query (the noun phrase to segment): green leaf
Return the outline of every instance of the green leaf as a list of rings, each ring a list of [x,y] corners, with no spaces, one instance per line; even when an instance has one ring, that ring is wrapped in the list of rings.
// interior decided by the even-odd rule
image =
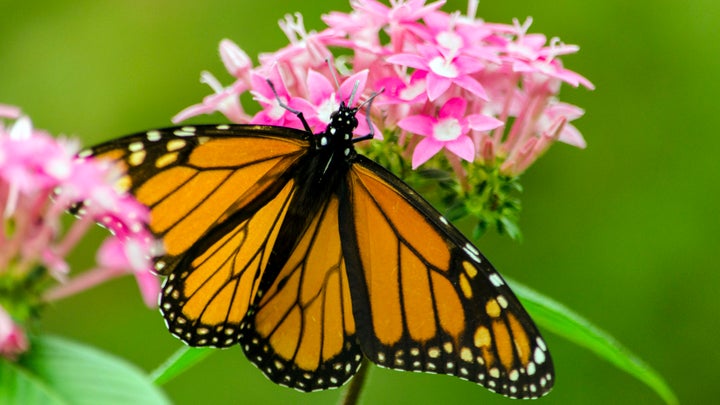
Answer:
[[[165,404],[169,403],[163,392],[159,390],[141,370],[119,358],[92,348],[75,343],[56,337],[43,336],[31,338],[31,349],[16,362],[0,360],[0,403],[5,404],[89,404]]]
[[[217,350],[209,347],[201,348],[195,348],[187,346],[183,346],[178,350],[162,364],[150,374],[156,385],[163,385],[169,381],[201,361]]]
[[[617,340],[582,317],[561,304],[521,284],[506,278],[511,287],[538,325],[587,349],[643,382],[656,392],[668,405],[678,405],[678,399],[660,375],[648,365],[620,344]]]

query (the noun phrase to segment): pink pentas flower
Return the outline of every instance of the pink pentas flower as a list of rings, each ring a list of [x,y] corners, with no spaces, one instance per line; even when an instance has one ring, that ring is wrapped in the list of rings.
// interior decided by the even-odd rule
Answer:
[[[428,99],[425,97],[426,89],[426,80],[427,73],[423,71],[416,71],[408,77],[390,76],[384,78],[377,81],[376,85],[383,89],[383,93],[376,103],[376,105],[381,106],[388,104],[400,104],[409,105],[423,103]]]
[[[291,95],[280,75],[277,66],[273,66],[268,74],[253,73],[251,81],[252,85],[251,95],[264,108],[249,120],[251,124],[284,126],[293,128],[302,129],[302,125],[294,113],[281,105],[281,102],[286,105],[295,110],[302,111],[311,111],[313,108],[312,104],[305,98]]]
[[[243,80],[249,79],[249,74],[253,67],[250,57],[232,41],[228,39],[224,39],[220,41],[219,49],[220,55],[224,65],[229,73],[238,79]]]
[[[513,64],[513,69],[515,72],[537,74],[561,80],[575,87],[582,85],[589,89],[594,89],[594,85],[584,77],[572,71],[563,68],[559,60],[542,57],[533,61],[515,61]]]
[[[416,23],[429,14],[443,6],[445,4],[445,0],[437,1],[425,6],[426,0],[391,0],[390,7],[375,0],[357,0],[352,4],[355,11],[366,15],[373,16],[375,20],[381,21],[383,25],[394,25],[411,24]]]
[[[321,70],[327,68],[327,61],[331,54],[328,46],[332,41],[334,34],[327,30],[320,32],[311,31],[307,33],[301,14],[296,13],[294,18],[287,14],[284,20],[280,20],[279,25],[290,41],[289,45],[273,53],[263,53],[259,55],[261,70],[271,67],[278,70],[289,90],[298,95],[297,90],[303,86],[309,69]]]
[[[475,156],[475,147],[473,141],[469,135],[470,130],[479,131],[488,131],[503,125],[503,122],[491,117],[478,114],[465,115],[467,103],[464,99],[457,97],[447,101],[439,111],[436,117],[425,115],[415,115],[400,120],[397,125],[404,130],[424,137],[415,147],[412,159],[413,170],[424,163],[444,148],[463,159],[467,161],[473,161]]]
[[[582,76],[572,71],[563,68],[562,64],[556,57],[562,55],[577,52],[579,46],[563,44],[558,38],[552,38],[550,46],[546,47],[546,36],[541,34],[526,34],[533,20],[529,18],[521,25],[516,19],[513,24],[516,28],[516,39],[507,43],[505,47],[504,62],[512,65],[513,71],[528,74],[537,74],[561,80],[575,87],[582,85],[589,89],[594,89],[592,83]]]
[[[19,117],[4,136],[0,137],[0,173],[0,177],[21,192],[27,192],[34,189],[41,189],[53,186],[58,179],[65,179],[69,174],[70,158],[73,153],[67,150],[66,146],[56,141],[43,132],[34,130],[30,119],[26,117]]]
[[[538,136],[527,138],[521,143],[517,143],[515,147],[511,149],[500,167],[500,172],[507,175],[516,176],[523,172],[540,156],[548,149],[551,144],[559,139],[560,135],[563,131],[567,121],[563,117],[553,123],[548,129],[542,132]]]
[[[201,103],[190,106],[182,110],[172,118],[172,122],[177,123],[198,115],[209,114],[216,112],[220,112],[226,116],[231,122],[246,122],[248,117],[244,111],[238,99],[238,95],[248,89],[247,83],[243,80],[239,80],[229,87],[223,87],[217,79],[209,72],[201,72],[201,82],[208,84],[215,92],[215,93],[205,97]]]
[[[223,114],[232,122],[246,122],[250,118],[244,111],[237,96],[250,88],[252,68],[252,62],[248,55],[232,41],[228,39],[222,39],[219,46],[219,52],[224,65],[229,73],[237,79],[232,85],[225,87],[209,72],[205,71],[201,72],[201,82],[207,84],[215,93],[205,97],[201,103],[187,107],[173,117],[172,121],[176,123],[198,115],[209,114],[217,111]]]
[[[118,237],[114,237],[106,239],[98,251],[97,260],[100,269],[120,275],[124,274],[129,268],[132,271],[135,277],[142,294],[141,294],[147,306],[151,307],[157,304],[157,298],[160,292],[160,286],[156,276],[146,270],[152,267],[152,260],[146,253],[152,250],[152,240],[148,234],[146,238],[132,238],[124,240]]]
[[[303,128],[295,115],[281,104],[303,113],[315,133],[323,130],[329,115],[346,96],[346,87],[358,84],[357,103],[379,93],[372,107],[373,124],[378,140],[381,134],[396,134],[400,147],[413,148],[414,167],[446,148],[450,157],[456,156],[483,165],[494,165],[517,156],[523,150],[522,164],[501,167],[526,167],[555,141],[581,147],[585,144],[580,132],[568,122],[580,115],[557,106],[558,93],[563,83],[594,88],[586,78],[563,67],[561,56],[577,52],[578,46],[564,44],[555,37],[548,42],[546,35],[529,32],[532,19],[505,24],[487,22],[476,16],[478,1],[469,1],[466,14],[448,13],[440,9],[444,1],[428,2],[424,0],[392,1],[388,5],[376,0],[351,1],[351,12],[332,12],[322,17],[328,27],[317,32],[306,30],[301,15],[287,16],[279,23],[290,43],[275,52],[260,54],[258,67],[251,67],[247,55],[225,39],[221,45],[232,58],[220,52],[230,74],[251,77],[246,87],[222,87],[215,79],[218,97],[193,107],[196,114],[221,111],[226,102],[240,107],[239,97],[249,91],[262,108],[255,116],[230,121]],[[466,101],[465,110],[473,113],[463,118],[470,122],[483,115],[492,129],[437,132],[441,142],[429,135],[428,126],[424,125],[425,132],[408,131],[408,116],[435,118],[448,101],[460,97]],[[465,175],[461,166],[455,164],[451,167],[461,179]],[[338,58],[330,53],[336,49],[340,50]],[[276,94],[271,90],[268,80],[275,86]],[[366,126],[365,119],[359,118],[360,125]],[[362,81],[356,75],[363,71]],[[397,126],[403,120],[406,128]]]
[[[491,63],[500,64],[501,60],[498,54],[499,48],[489,43],[484,40],[493,34],[493,30],[482,22],[470,17],[464,17],[458,13],[449,14],[442,12],[433,12],[424,17],[425,26],[415,32],[427,41],[436,44],[441,53],[447,57],[463,54]]]
[[[22,326],[16,323],[4,308],[0,304],[0,356],[8,360],[13,361],[17,360],[18,356],[25,352],[29,349],[29,342]]]
[[[562,123],[562,130],[559,132],[558,141],[580,148],[586,148],[586,142],[581,133],[572,125],[568,123],[583,116],[584,110],[576,106],[560,102],[551,102],[545,109],[538,121],[538,132],[550,132],[553,127],[557,127]]]
[[[476,58],[462,55],[448,57],[435,47],[427,45],[419,45],[416,53],[400,53],[387,58],[387,62],[405,66],[427,72],[426,81],[427,94],[430,101],[434,101],[444,93],[454,84],[482,99],[487,99],[487,95],[482,85],[471,74],[481,70],[482,66]]]
[[[391,6],[389,7],[375,0],[359,0],[354,3],[354,10],[365,17],[376,25],[384,26],[390,38],[391,49],[396,52],[404,49],[408,43],[417,42],[413,40],[415,27],[420,24],[420,20],[441,7],[445,4],[444,0],[431,3],[426,5],[424,0],[403,0],[391,1]]]
[[[0,104],[0,118],[4,118],[15,119],[19,118],[21,115],[21,109],[18,107],[10,105],[2,104]]]
[[[375,86],[383,90],[374,105],[384,110],[383,118],[383,126],[389,128],[393,128],[397,125],[397,121],[408,115],[418,105],[423,104],[427,101],[425,80],[426,72],[420,71],[416,71],[408,77],[389,76],[376,81]]]
[[[136,260],[124,268],[124,274],[150,273],[151,239],[146,229],[148,210],[116,187],[120,174],[109,163],[76,157],[77,142],[53,138],[43,131],[35,129],[28,117],[20,116],[9,125],[0,125],[0,210],[3,214],[4,230],[0,234],[0,277],[22,279],[39,267],[44,269],[46,275],[60,282],[29,302],[54,300],[85,289],[109,279],[106,274],[91,269],[70,278],[70,268],[65,259],[96,221],[104,224],[114,234],[113,238],[120,238],[129,246],[135,245],[143,248],[133,250],[146,260]],[[75,207],[82,216],[64,229],[62,218],[66,211]],[[148,286],[141,286],[144,290],[149,291]],[[15,303],[13,307],[24,303]]]
[[[351,13],[345,13],[334,11],[320,17],[328,26],[330,31],[336,34],[330,40],[333,45],[344,45],[349,48],[353,46],[360,46],[367,50],[378,50],[382,48],[378,35],[384,23],[384,18],[365,13],[355,11]],[[351,35],[353,40],[345,40],[343,35]]]

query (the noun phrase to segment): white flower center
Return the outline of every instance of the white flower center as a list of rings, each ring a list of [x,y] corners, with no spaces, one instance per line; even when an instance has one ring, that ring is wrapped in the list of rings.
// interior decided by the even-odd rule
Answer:
[[[462,133],[462,129],[460,124],[458,120],[454,118],[449,118],[439,122],[439,123],[434,126],[433,131],[433,136],[436,140],[444,142],[452,141],[457,139]]]
[[[436,38],[438,44],[449,50],[454,54],[462,47],[463,41],[461,37],[454,32],[444,31],[437,35]]]
[[[277,120],[281,118],[285,113],[287,110],[279,104],[276,99],[276,101],[272,104],[272,108],[268,111],[268,114],[272,119]],[[286,100],[283,101],[286,103]]]
[[[454,78],[458,76],[458,72],[454,65],[449,61],[439,56],[434,58],[430,61],[429,66],[433,72],[441,76],[449,78]]]
[[[325,100],[322,104],[318,106],[317,111],[317,118],[321,120],[322,122],[327,124],[330,123],[330,118],[331,114],[339,108],[339,104],[335,100],[335,95],[333,94],[332,96]]]
[[[418,81],[417,83],[409,85],[409,86],[399,92],[399,95],[402,100],[412,100],[421,94],[426,93],[426,86],[425,81]]]

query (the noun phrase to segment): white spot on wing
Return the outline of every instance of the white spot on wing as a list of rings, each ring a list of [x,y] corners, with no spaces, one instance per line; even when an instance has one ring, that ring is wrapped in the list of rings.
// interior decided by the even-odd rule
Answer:
[[[155,130],[151,130],[146,133],[146,138],[150,141],[155,142],[161,139],[162,137],[161,133],[159,131]]]
[[[139,142],[133,142],[128,145],[128,150],[131,152],[136,152],[144,149],[144,145],[142,142],[138,141]]]
[[[548,350],[547,349],[547,347],[544,341],[539,337],[536,340],[537,345],[544,351]]]
[[[497,302],[499,303],[502,308],[507,308],[508,304],[507,300],[506,299],[503,295],[498,295],[496,298]]]
[[[500,276],[496,273],[494,273],[489,276],[489,278],[490,282],[496,287],[498,287],[504,284],[504,282]]]
[[[194,132],[184,131],[186,130],[180,129],[178,130],[173,131],[173,134],[179,137],[187,137],[194,136]]]
[[[471,258],[473,260],[478,263],[481,263],[480,256],[479,258],[479,253],[475,247],[471,244],[468,241],[463,248],[463,249]]]

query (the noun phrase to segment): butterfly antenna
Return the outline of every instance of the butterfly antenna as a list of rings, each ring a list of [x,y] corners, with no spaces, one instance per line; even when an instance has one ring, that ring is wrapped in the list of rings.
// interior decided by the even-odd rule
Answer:
[[[349,97],[348,102],[348,106],[351,106],[356,93],[359,86],[359,81],[360,80],[356,81],[353,87],[353,89]],[[356,107],[359,109],[360,107],[361,106]]]
[[[297,116],[306,131],[312,134],[313,132],[301,111],[292,108],[281,100],[277,91],[273,83],[268,79],[266,80],[272,91],[279,105],[283,108]]]
[[[340,86],[336,73],[336,70],[332,64],[329,57],[325,59],[328,66],[329,70],[336,87],[339,92]],[[355,95],[359,86],[359,81],[356,81],[347,103],[348,106],[351,106]]]
[[[359,109],[367,104],[366,114],[366,119],[367,123],[370,133],[364,136],[359,137],[353,139],[353,143],[366,140],[372,139],[374,136],[374,126],[370,118],[370,112],[373,100],[380,94],[384,92],[384,88],[382,88],[377,92],[375,92],[369,96],[367,100],[360,104],[355,108]],[[357,83],[356,86],[357,89]]]
[[[329,71],[335,84],[337,90],[338,89],[340,88],[339,82],[334,67],[331,62],[330,57],[327,57],[325,60],[326,64],[328,65]]]

